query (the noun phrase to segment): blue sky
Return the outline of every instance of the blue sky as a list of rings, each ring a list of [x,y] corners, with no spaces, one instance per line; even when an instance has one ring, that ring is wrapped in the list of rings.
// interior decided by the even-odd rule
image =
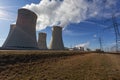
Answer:
[[[115,42],[114,28],[113,30],[113,28],[103,31],[103,29],[107,27],[112,26],[112,24],[111,17],[107,17],[107,18],[103,16],[104,17],[96,16],[94,17],[85,19],[85,20],[80,21],[80,23],[70,23],[65,27],[64,28],[63,33],[63,37],[64,45],[67,47],[72,47],[78,45],[82,45],[87,43],[87,47],[91,48],[89,49],[94,49],[99,48],[99,37],[103,38],[102,39],[103,47],[105,48],[114,46]],[[22,7],[26,5],[26,4],[30,4],[33,3],[37,4],[41,1],[39,0],[0,0],[0,45],[1,47],[7,37],[9,31],[10,25],[10,24],[15,22],[17,17],[17,10]],[[38,32],[46,32],[47,34],[47,44],[49,48],[49,44],[52,32],[51,29],[51,27],[47,27],[46,29],[42,30],[37,30],[36,34],[37,36]],[[117,19],[118,23],[120,23],[120,19],[119,10],[120,6],[117,5],[119,4],[118,2],[116,7],[113,7],[118,10],[117,13],[118,14]],[[107,10],[109,11],[105,10],[106,14],[108,11],[108,14],[114,10],[111,9]],[[100,15],[104,15],[104,12],[100,14]]]

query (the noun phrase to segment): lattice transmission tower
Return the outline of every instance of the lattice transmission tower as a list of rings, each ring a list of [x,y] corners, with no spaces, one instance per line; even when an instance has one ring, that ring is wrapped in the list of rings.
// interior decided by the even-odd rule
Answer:
[[[116,52],[119,52],[120,50],[120,34],[118,25],[115,15],[113,13],[112,18],[112,20],[115,33],[116,39]]]

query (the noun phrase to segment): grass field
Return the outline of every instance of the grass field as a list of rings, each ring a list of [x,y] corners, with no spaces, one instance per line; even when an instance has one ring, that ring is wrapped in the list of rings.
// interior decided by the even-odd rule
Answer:
[[[120,55],[114,54],[107,54],[89,53],[85,53],[76,51],[72,52],[74,51],[0,51],[0,80],[120,80]]]

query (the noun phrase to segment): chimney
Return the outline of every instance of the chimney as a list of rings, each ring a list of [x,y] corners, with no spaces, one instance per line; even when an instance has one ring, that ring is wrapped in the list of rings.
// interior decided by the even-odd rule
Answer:
[[[39,33],[38,41],[38,45],[39,49],[46,50],[47,48],[46,42],[46,38],[47,34],[42,32]]]
[[[19,9],[18,11],[18,15],[16,24],[16,28],[13,30],[11,35],[7,41],[7,45],[6,43],[5,48],[18,49],[36,49],[38,48],[37,44],[36,35],[36,25],[37,15],[33,12],[27,9],[21,8],[23,9]]]
[[[50,43],[50,49],[55,50],[63,50],[64,48],[64,46],[62,38],[62,27],[58,26],[53,26],[52,31],[52,37]]]

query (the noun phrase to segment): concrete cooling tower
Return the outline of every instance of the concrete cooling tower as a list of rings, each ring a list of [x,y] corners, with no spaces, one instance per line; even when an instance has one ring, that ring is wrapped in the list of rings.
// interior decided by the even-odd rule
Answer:
[[[38,45],[39,49],[46,50],[47,48],[46,42],[46,38],[47,34],[45,33],[40,32],[39,34],[38,41]]]
[[[5,47],[8,42],[9,39],[12,33],[16,26],[16,24],[11,24],[10,27],[9,33],[6,40],[3,45],[2,47]]]
[[[5,48],[16,49],[37,49],[38,47],[36,37],[36,25],[37,15],[33,12],[27,9],[21,8],[23,9],[19,9],[18,11],[18,15],[16,23],[16,27],[12,32],[12,33],[7,41],[6,45],[4,46]]]
[[[50,49],[55,50],[63,50],[64,48],[64,46],[62,38],[62,27],[56,26],[54,26],[52,30],[52,37],[50,43]]]

